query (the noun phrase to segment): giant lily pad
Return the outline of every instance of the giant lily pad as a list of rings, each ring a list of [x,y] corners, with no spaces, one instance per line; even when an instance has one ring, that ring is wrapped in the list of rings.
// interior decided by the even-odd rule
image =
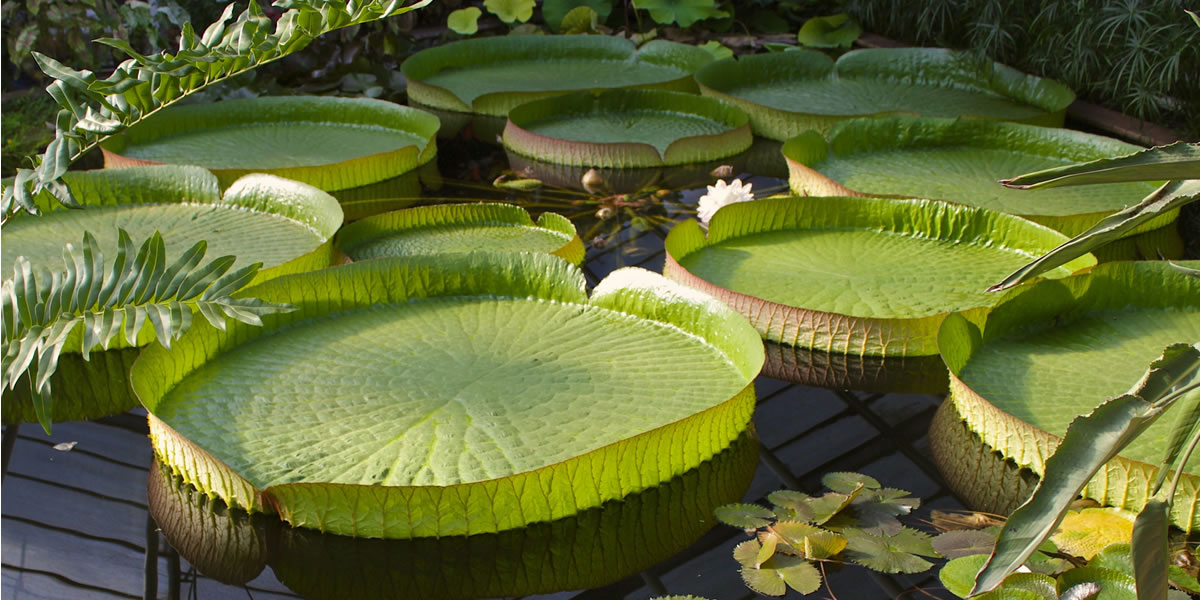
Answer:
[[[969,429],[981,435],[982,441],[1022,467],[1040,474],[1073,417],[1091,412],[1097,405],[1134,387],[1149,365],[1170,343],[1200,341],[1200,279],[1190,277],[1161,262],[1107,263],[1085,275],[1041,283],[1009,294],[979,325],[960,319],[948,320],[939,335],[943,357],[951,371],[951,402]],[[1176,417],[1172,408],[1110,463],[1088,485],[1083,495],[1104,503],[1138,512],[1147,499]],[[1191,456],[1171,511],[1174,524],[1186,530],[1200,528],[1200,455]]]
[[[264,97],[211,104],[170,107],[102,143],[106,167],[125,167],[155,164],[199,165],[215,172],[224,187],[248,172],[268,173],[311,184],[325,190],[341,190],[389,179],[429,162],[436,154],[435,135],[440,124],[437,118],[420,110],[367,98],[306,97]]]
[[[879,393],[913,393],[944,394],[947,390],[947,378],[945,366],[938,356],[896,356],[888,357],[835,354],[771,342],[766,342],[765,347],[766,360],[762,375],[808,386]]]
[[[262,262],[256,281],[329,266],[333,261],[332,236],[342,223],[342,212],[335,198],[309,185],[268,175],[250,175],[237,180],[223,194],[214,175],[197,167],[161,166],[131,169],[72,172],[63,176],[84,208],[69,211],[46,194],[38,198],[43,216],[14,216],[4,226],[1,268],[8,279],[18,255],[24,256],[36,270],[62,271],[63,249],[67,243],[78,244],[85,231],[92,233],[107,257],[116,255],[119,229],[124,229],[139,243],[158,231],[164,235],[170,260],[201,240],[207,241],[207,257],[235,255],[239,266]],[[119,336],[106,352],[93,352],[88,362],[79,353],[82,337],[78,334],[69,340],[51,384],[54,391],[53,421],[95,418],[123,412],[137,404],[128,387],[127,372],[138,351]],[[15,391],[4,393],[3,424],[36,420],[27,385],[18,385]],[[153,328],[146,324],[138,338],[139,346],[153,342]]]
[[[572,222],[556,213],[543,213],[535,224],[525,209],[509,204],[461,204],[428,206],[396,211],[363,219],[344,228],[338,235],[337,246],[350,258],[356,261],[382,257],[482,250],[521,252],[542,252],[559,256],[575,264],[581,263],[586,252]]]
[[[1000,185],[996,181],[1016,174],[1135,152],[1141,148],[1114,139],[1070,130],[974,119],[890,118],[844,120],[831,128],[828,141],[814,130],[791,139],[782,148],[790,170],[789,184],[794,193],[809,195],[863,195],[937,198],[1023,216],[1072,236],[1081,232],[1106,215],[1141,201],[1159,186],[1155,183],[1140,182],[1016,191]],[[1171,223],[1178,211],[1142,226],[1142,232]]]
[[[664,275],[715,295],[748,317],[765,339],[826,352],[865,356],[936,355],[936,329],[946,314],[957,311],[983,311],[996,300],[984,292],[992,277],[1064,242],[1065,236],[1031,222],[1001,213],[937,201],[858,198],[785,197],[731,204],[715,213],[706,236],[696,220],[677,225],[666,238],[667,257]],[[1063,267],[1051,276],[1060,277],[1096,263],[1090,255]]]
[[[576,91],[592,91],[630,87],[649,87],[689,92],[697,90],[691,75],[714,57],[698,47],[655,39],[637,49],[629,40],[610,36],[564,35],[560,36],[514,36],[468,39],[423,50],[408,58],[400,67],[408,80],[410,102],[446,110],[477,113],[503,117],[515,106],[528,101]]]
[[[731,101],[747,111],[755,134],[782,141],[811,129],[826,132],[838,121],[854,117],[911,114],[935,117],[966,116],[1050,126],[1062,126],[1066,107],[1074,100],[1074,94],[1063,85],[1024,74],[998,63],[981,62],[966,54],[932,48],[857,49],[841,56],[836,63],[819,51],[801,50],[748,56],[714,62],[698,71],[696,77],[703,93]]]
[[[593,168],[559,164],[536,160],[508,151],[506,155],[511,169],[520,176],[536,179],[547,185],[605,195],[637,192],[652,188],[663,189],[686,189],[704,185],[715,180],[712,171],[727,164],[735,172],[743,172],[748,161],[748,152],[724,159],[678,166],[623,169],[619,168]],[[590,190],[583,183],[585,177],[589,178],[589,183],[597,181],[596,176],[601,183]]]
[[[399,591],[408,597],[437,599],[511,597],[604,586],[657,564],[691,545],[714,525],[713,509],[742,498],[755,473],[759,442],[751,427],[715,457],[665,483],[572,516],[498,533],[405,540],[361,539],[283,526],[277,519],[228,509],[174,478],[155,461],[148,486],[149,509],[169,543],[205,575],[231,585],[243,585],[256,577],[268,565],[281,582],[307,599],[394,598]]]
[[[611,90],[595,96],[587,93],[563,95],[525,103],[512,109],[502,138],[506,149],[544,161],[571,165],[622,168],[688,164],[713,160],[737,154],[750,147],[752,136],[745,113],[735,106],[716,99],[660,90]]]
[[[148,410],[153,446],[161,459],[190,483],[238,508],[274,512],[293,525],[360,537],[408,538],[498,532],[565,517],[662,483],[722,451],[748,426],[754,402],[752,381],[763,362],[761,341],[744,319],[719,302],[640,269],[617,270],[586,297],[582,272],[561,259],[539,254],[476,253],[378,259],[268,282],[245,292],[259,298],[293,304],[297,311],[265,317],[261,328],[231,324],[224,333],[200,323],[167,349],[155,346],[144,351],[132,369],[133,387]]]

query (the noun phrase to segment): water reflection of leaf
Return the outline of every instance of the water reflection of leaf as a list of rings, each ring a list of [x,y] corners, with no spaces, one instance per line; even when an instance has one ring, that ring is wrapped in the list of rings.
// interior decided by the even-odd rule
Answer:
[[[407,540],[357,539],[284,526],[279,520],[230,511],[154,467],[149,486],[150,510],[165,536],[187,561],[225,583],[242,584],[256,577],[268,560],[278,580],[308,598],[362,598],[426,597],[443,599],[526,595],[606,585],[657,563],[689,546],[714,524],[713,508],[741,498],[751,481],[758,461],[758,439],[752,427],[713,459],[664,484],[572,517],[502,533]]]

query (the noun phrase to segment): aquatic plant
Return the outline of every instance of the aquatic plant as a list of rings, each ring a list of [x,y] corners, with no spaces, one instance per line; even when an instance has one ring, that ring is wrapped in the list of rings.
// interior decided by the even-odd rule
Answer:
[[[185,97],[208,86],[291,54],[328,31],[413,10],[429,4],[430,0],[421,0],[405,7],[403,0],[376,0],[341,2],[326,0],[279,0],[276,4],[287,9],[276,22],[267,17],[257,2],[250,2],[248,8],[234,19],[234,4],[229,4],[218,21],[209,26],[201,36],[187,23],[183,27],[177,52],[143,56],[124,40],[109,37],[98,40],[131,56],[103,80],[88,70],[76,70],[48,56],[34,54],[42,70],[55,80],[46,89],[61,107],[57,117],[55,138],[31,168],[18,169],[13,185],[5,187],[0,205],[0,217],[6,219],[15,209],[38,213],[34,197],[45,190],[65,205],[76,205],[71,189],[60,180],[70,164],[110,136],[125,129]]]
[[[910,514],[921,502],[906,491],[884,487],[872,477],[856,473],[830,473],[823,476],[822,482],[830,491],[818,497],[791,490],[777,490],[767,496],[772,508],[751,504],[726,505],[716,510],[717,519],[728,525],[745,529],[752,539],[741,543],[733,550],[733,557],[742,566],[740,572],[746,585],[758,593],[771,596],[783,596],[789,587],[802,594],[814,593],[822,584],[822,573],[826,562],[852,562],[884,573],[919,573],[933,566],[926,558],[940,557],[930,543],[929,535],[901,524],[897,517]]]

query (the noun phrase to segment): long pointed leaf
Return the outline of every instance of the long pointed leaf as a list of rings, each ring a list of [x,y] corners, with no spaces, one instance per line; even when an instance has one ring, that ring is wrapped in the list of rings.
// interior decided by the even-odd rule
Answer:
[[[166,306],[159,304],[150,304],[145,307],[147,318],[151,323],[155,331],[158,342],[167,348],[170,348],[172,339],[170,333],[170,311]]]
[[[1159,394],[1166,393],[1157,383],[1165,379],[1200,378],[1200,344],[1193,346],[1181,344],[1168,347],[1161,358],[1155,361],[1140,382],[1131,392],[1105,402],[1089,415],[1077,418],[1070,424],[1062,441],[1054,453],[1046,462],[1044,473],[1032,496],[1009,517],[986,564],[980,572],[970,595],[974,596],[995,589],[1006,576],[1019,567],[1056,528],[1070,504],[1096,472],[1146,429],[1170,405],[1147,393],[1147,389]]]
[[[166,268],[154,294],[157,299],[164,300],[174,297],[182,284],[192,270],[202,261],[207,248],[206,240],[200,240],[190,248],[172,264]]]
[[[1125,156],[1098,160],[1039,171],[1000,181],[1005,186],[1020,189],[1035,189],[1060,186],[1141,181],[1153,181],[1179,179],[1200,179],[1200,143],[1177,142],[1170,145],[1151,148]]]
[[[137,346],[137,337],[143,326],[146,316],[146,312],[143,306],[127,306],[124,310],[125,314],[124,321],[124,332],[127,342],[132,346]]]
[[[35,389],[31,395],[36,417],[39,423],[47,435],[52,435],[52,425],[53,403],[50,386],[47,385],[39,389]]]
[[[137,282],[130,302],[137,304],[143,304],[152,300],[156,285],[156,281],[161,275],[165,268],[165,245],[160,233],[156,231],[143,245],[144,254],[144,261],[140,261],[139,270],[136,276]],[[141,250],[138,258],[142,258]]]
[[[235,256],[224,256],[213,260],[203,267],[192,272],[180,285],[176,297],[182,301],[190,300],[201,294],[218,278],[226,272],[235,263]]]
[[[119,294],[113,295],[119,290],[121,285],[129,276],[132,271],[131,259],[135,256],[136,250],[128,233],[123,229],[118,229],[118,250],[113,265],[109,270],[109,275],[97,299],[97,305],[101,307],[112,306],[112,301],[119,298]]]
[[[200,301],[196,304],[205,319],[214,327],[221,331],[226,329],[225,319],[219,307],[212,303],[207,301]]]
[[[90,353],[91,349],[99,345],[101,340],[98,335],[96,317],[95,313],[88,312],[82,316],[83,326],[83,339],[81,349],[81,353],[85,361],[90,359]]]
[[[1158,498],[1150,499],[1136,518],[1132,538],[1132,555],[1138,600],[1163,600],[1167,598],[1168,580],[1168,538],[1170,505],[1165,501]]]
[[[35,360],[40,346],[41,338],[44,328],[40,326],[30,327],[28,334],[19,340],[18,351],[6,374],[9,378],[9,388],[13,386],[22,373],[26,372],[30,367],[31,363]]]
[[[234,293],[252,281],[263,263],[255,263],[226,274],[219,279],[203,294],[202,299],[206,300],[228,296]]]
[[[81,306],[84,310],[94,306],[103,288],[105,269],[103,252],[95,238],[89,232],[85,232],[82,245],[83,266],[88,276],[88,289]]]
[[[170,321],[171,327],[170,336],[172,340],[177,339],[190,328],[192,319],[192,311],[181,303],[176,301],[171,301],[168,305],[170,313]]]
[[[1167,182],[1138,204],[1127,208],[1102,219],[1094,226],[1009,275],[999,283],[989,287],[988,291],[999,291],[1009,288],[1040,274],[1060,266],[1101,246],[1122,237],[1140,225],[1168,211],[1176,209],[1200,197],[1200,180],[1181,180]]]

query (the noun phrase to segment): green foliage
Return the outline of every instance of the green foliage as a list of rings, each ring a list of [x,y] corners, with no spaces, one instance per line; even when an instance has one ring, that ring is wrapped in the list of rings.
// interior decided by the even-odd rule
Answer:
[[[997,600],[1030,598],[1034,600],[1055,600],[1088,597],[1080,594],[1085,590],[1104,589],[1106,594],[1100,598],[1134,598],[1135,572],[1131,543],[1124,541],[1109,544],[1093,556],[1085,557],[1048,542],[1043,543],[1025,564],[1026,570],[1009,575],[994,590],[975,597],[984,600]],[[999,532],[999,526],[982,530],[954,530],[940,534],[933,542],[934,547],[950,560],[939,572],[939,578],[948,591],[960,597],[968,597],[977,574],[988,559],[984,545],[990,546]],[[1185,591],[1194,593],[1200,589],[1194,576],[1178,566],[1171,565],[1169,569],[1151,581],[1159,586],[1154,597],[1175,600],[1186,599]],[[987,540],[987,544],[972,543],[977,552],[959,553],[953,549],[965,536]],[[1181,546],[1177,555],[1181,561],[1194,563],[1191,553]],[[1054,556],[1068,556],[1070,560],[1057,560]]]
[[[120,131],[184,97],[207,86],[291,54],[328,31],[402,13],[428,4],[432,0],[422,0],[406,7],[401,0],[373,0],[362,2],[337,2],[330,0],[278,0],[277,5],[286,10],[274,23],[254,1],[235,19],[231,3],[218,21],[209,26],[202,35],[197,35],[188,22],[183,25],[177,52],[142,55],[127,41],[111,37],[97,40],[130,56],[108,77],[102,80],[89,70],[78,71],[40,53],[33,54],[43,71],[55,80],[46,89],[62,108],[57,115],[57,133],[33,169],[19,169],[14,185],[5,189],[1,208],[5,217],[15,208],[37,213],[33,197],[44,190],[69,207],[76,204],[69,188],[59,180],[71,163],[109,136]]]
[[[1128,0],[1101,3],[1082,10],[1078,0],[847,0],[842,7],[868,29],[915,45],[969,48],[984,56],[1028,72],[1063,81],[1082,96],[1144,119],[1186,127],[1193,138],[1200,130],[1200,79],[1193,75],[1200,71],[1200,32],[1177,0]]]
[[[525,23],[532,17],[532,13],[535,6],[534,0],[484,0],[484,5],[490,12],[494,14],[503,22],[509,24],[516,22]]]
[[[478,20],[483,12],[477,7],[473,6],[456,10],[450,13],[447,18],[447,27],[451,30],[462,35],[472,35],[478,32]]]
[[[49,96],[32,91],[4,99],[3,111],[0,115],[2,122],[3,140],[2,157],[0,161],[0,176],[7,177],[14,175],[18,166],[30,156],[35,155],[54,138],[53,122],[58,106]]]
[[[24,257],[17,258],[12,279],[3,280],[0,303],[3,356],[0,387],[12,390],[24,375],[32,387],[36,413],[47,433],[51,431],[52,397],[50,377],[56,369],[59,355],[67,347],[74,334],[81,339],[77,347],[86,361],[94,347],[107,346],[121,332],[130,346],[137,346],[144,324],[151,324],[157,340],[167,348],[190,327],[195,310],[218,329],[225,329],[224,317],[259,325],[261,315],[289,311],[290,306],[231,296],[254,278],[261,262],[229,272],[236,258],[226,255],[202,265],[207,243],[200,241],[168,266],[164,241],[157,232],[137,249],[127,232],[120,230],[116,258],[108,265],[95,238],[86,232],[80,249],[68,244],[64,252],[64,270],[39,277]]]
[[[803,46],[815,48],[849,48],[862,34],[862,27],[847,14],[838,14],[824,17],[815,17],[806,21],[797,34],[797,41]]]
[[[830,491],[817,497],[790,490],[778,490],[767,496],[772,508],[750,504],[725,505],[714,512],[723,523],[748,530],[755,537],[738,545],[733,552],[734,559],[741,564],[741,574],[746,585],[762,595],[783,596],[789,587],[805,595],[820,588],[821,576],[813,562],[837,561],[839,557],[879,571],[890,573],[913,573],[926,571],[932,564],[920,557],[938,557],[928,535],[902,525],[896,517],[909,513],[920,504],[905,491],[883,487],[872,477],[855,473],[829,473],[822,481]]]
[[[1075,419],[1054,454],[1047,460],[1044,474],[1031,498],[1012,514],[997,541],[994,551],[976,580],[972,593],[983,593],[993,590],[1036,551],[1039,545],[1051,535],[1063,518],[1069,504],[1097,471],[1141,433],[1168,408],[1179,401],[1185,414],[1192,414],[1192,402],[1200,402],[1200,347],[1199,343],[1191,346],[1184,344],[1168,347],[1161,358],[1153,363],[1145,375],[1128,393],[1104,403],[1089,415]],[[1133,554],[1139,573],[1148,573],[1167,561],[1160,543],[1167,525],[1166,515],[1158,515],[1169,503],[1183,470],[1179,462],[1180,450],[1186,443],[1189,450],[1181,453],[1184,461],[1200,439],[1200,433],[1185,441],[1184,436],[1172,434],[1174,447],[1166,449],[1167,462],[1177,465],[1175,478],[1169,488],[1162,488],[1164,474],[1154,486],[1155,498],[1147,506],[1135,527]],[[1176,428],[1200,431],[1200,425],[1187,421],[1176,424]],[[1154,586],[1157,578],[1150,576],[1141,586]],[[1139,599],[1151,598],[1148,592],[1139,591]]]
[[[717,9],[714,0],[633,0],[633,5],[635,9],[648,11],[652,19],[660,25],[667,25],[676,24],[681,27],[689,27],[703,19],[727,17],[730,13]]]
[[[0,10],[5,26],[5,48],[8,61],[24,72],[36,74],[33,56],[34,51],[53,56],[74,64],[108,64],[117,62],[119,54],[111,48],[90,43],[95,38],[120,37],[139,47],[150,48],[156,51],[166,47],[176,31],[200,15],[194,14],[175,0],[153,0],[134,2],[119,0],[19,0],[5,2]]]
[[[1139,226],[1162,214],[1179,208],[1200,198],[1200,144],[1180,142],[1166,146],[1152,148],[1124,156],[1055,168],[1028,174],[1001,181],[1005,186],[1022,189],[1162,179],[1170,179],[1139,203],[1107,216],[1088,229],[1055,249],[1028,263],[988,290],[995,291],[1009,288],[1085,254],[1096,248],[1127,235]]]
[[[603,22],[607,20],[613,9],[613,0],[546,0],[541,4],[542,16],[545,24],[553,30],[566,31],[567,27],[564,21],[568,15],[583,8],[590,8],[596,15],[597,22]]]

